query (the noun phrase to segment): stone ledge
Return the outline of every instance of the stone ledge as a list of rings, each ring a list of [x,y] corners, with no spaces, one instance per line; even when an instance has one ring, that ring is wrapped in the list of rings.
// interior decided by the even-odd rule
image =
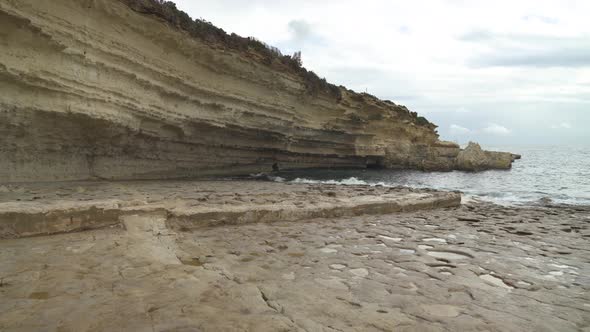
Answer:
[[[125,216],[148,212],[161,212],[165,214],[167,227],[176,230],[187,230],[210,226],[263,222],[290,221],[319,218],[349,217],[363,215],[375,215],[459,206],[461,201],[461,193],[384,187],[316,185],[300,185],[253,181],[141,181],[137,182],[117,182],[30,184],[8,187],[0,197],[0,238],[16,238],[74,232],[121,225]],[[170,198],[170,193],[175,193],[178,197]]]
[[[167,223],[171,229],[185,230],[218,225],[282,221],[292,221],[308,219],[325,218],[350,217],[364,215],[371,215],[388,214],[398,212],[407,212],[447,207],[459,206],[461,201],[461,195],[457,193],[440,192],[435,194],[428,194],[418,197],[405,197],[383,201],[355,202],[324,204],[320,206],[311,206],[299,207],[291,205],[275,207],[267,207],[251,209],[243,209],[239,211],[205,211],[192,213],[170,214]]]

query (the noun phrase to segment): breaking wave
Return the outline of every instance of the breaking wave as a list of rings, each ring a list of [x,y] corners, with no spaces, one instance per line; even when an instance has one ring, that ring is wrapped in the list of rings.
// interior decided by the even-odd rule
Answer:
[[[369,182],[359,179],[355,177],[349,177],[349,178],[338,180],[316,180],[305,178],[296,178],[293,180],[289,181],[290,183],[307,184],[322,184],[343,185],[357,185],[380,186],[388,186],[384,182],[374,183]]]
[[[523,158],[515,162],[511,171],[495,170],[477,173],[459,172],[424,172],[409,170],[377,170],[361,169],[347,170],[323,169],[292,171],[286,171],[270,174],[253,174],[255,178],[279,182],[306,184],[355,185],[395,187],[428,188],[463,192],[463,200],[482,200],[504,205],[522,205],[535,204],[541,201],[578,205],[590,205],[590,148],[569,148],[565,147],[520,149],[507,147],[504,150],[522,154]]]

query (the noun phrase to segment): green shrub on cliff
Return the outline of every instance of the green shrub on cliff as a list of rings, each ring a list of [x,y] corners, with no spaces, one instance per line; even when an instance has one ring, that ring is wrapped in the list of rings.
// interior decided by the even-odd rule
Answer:
[[[295,73],[304,79],[306,91],[313,95],[323,92],[339,100],[341,99],[341,92],[339,87],[328,82],[311,71],[306,70],[302,65],[300,51],[292,56],[282,54],[278,48],[269,45],[253,37],[245,38],[234,33],[228,34],[222,29],[203,19],[192,20],[188,14],[176,8],[175,2],[160,0],[119,0],[137,12],[156,16],[176,27],[185,30],[192,36],[205,42],[224,46],[228,48],[243,52],[253,52],[259,56],[255,59],[267,65]]]
[[[422,116],[418,116],[416,119],[416,122],[418,125],[425,126],[429,125],[430,123],[426,118]]]
[[[137,12],[157,16],[176,28],[184,30],[194,38],[201,40],[206,43],[213,44],[249,54],[251,58],[275,69],[292,73],[301,77],[305,85],[305,90],[307,94],[314,96],[321,94],[330,96],[340,102],[343,97],[343,90],[353,100],[361,102],[367,101],[380,104],[411,119],[418,125],[435,129],[436,126],[423,117],[411,112],[404,105],[396,105],[390,101],[382,101],[376,97],[367,93],[357,93],[344,87],[332,84],[302,66],[301,53],[297,51],[293,56],[283,55],[279,49],[252,37],[245,38],[234,33],[228,34],[222,29],[215,26],[210,22],[203,19],[192,20],[188,14],[176,8],[175,2],[160,0],[119,0]]]

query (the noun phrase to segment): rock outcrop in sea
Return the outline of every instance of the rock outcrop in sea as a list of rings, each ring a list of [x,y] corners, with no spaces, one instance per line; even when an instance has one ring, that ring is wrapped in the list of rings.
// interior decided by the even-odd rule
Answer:
[[[512,154],[483,152],[471,146],[463,152],[456,144],[439,140],[435,125],[403,106],[330,84],[300,66],[299,61],[253,39],[230,35],[204,21],[193,21],[169,3],[153,0],[0,0],[0,89],[0,136],[0,182],[99,179],[158,179],[257,172],[275,169],[322,167],[377,167],[434,170],[511,168]]]
[[[518,155],[504,152],[486,151],[481,148],[479,144],[472,142],[470,142],[467,147],[459,152],[456,159],[456,168],[460,170],[469,171],[479,171],[489,169],[506,169],[510,168],[513,161],[521,157]]]

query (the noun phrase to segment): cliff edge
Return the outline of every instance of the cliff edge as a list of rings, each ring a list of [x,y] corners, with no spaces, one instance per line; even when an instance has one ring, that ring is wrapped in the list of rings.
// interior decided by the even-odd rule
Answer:
[[[435,125],[402,106],[332,85],[300,66],[297,61],[253,39],[230,35],[204,21],[194,21],[170,4],[155,0],[0,0],[0,113],[0,182],[100,179],[160,179],[268,171],[274,168],[345,167],[378,167],[432,170],[479,170],[491,168],[511,168],[512,154],[502,153],[474,161],[466,156],[456,144],[439,140]]]

